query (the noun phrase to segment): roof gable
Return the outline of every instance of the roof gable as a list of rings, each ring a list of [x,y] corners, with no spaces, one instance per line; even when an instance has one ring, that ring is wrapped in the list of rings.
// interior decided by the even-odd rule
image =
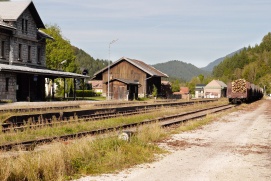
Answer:
[[[211,82],[207,84],[205,88],[216,88],[214,87],[222,88],[226,88],[227,86],[224,82],[217,80],[212,80]]]
[[[32,1],[24,1],[18,2],[6,1],[4,2],[0,2],[1,9],[0,14],[0,20],[7,21],[17,21],[18,19],[23,13],[28,8],[38,28],[45,28],[45,27]]]
[[[122,61],[126,61],[135,66],[144,72],[150,75],[151,76],[163,77],[167,77],[169,76],[165,74],[160,71],[149,65],[148,65],[142,61],[128,58],[124,57],[123,57],[118,60],[114,62],[110,65],[110,68],[115,66]],[[108,69],[108,67],[106,67],[101,70],[95,73],[94,76],[98,75],[98,74],[102,73]]]

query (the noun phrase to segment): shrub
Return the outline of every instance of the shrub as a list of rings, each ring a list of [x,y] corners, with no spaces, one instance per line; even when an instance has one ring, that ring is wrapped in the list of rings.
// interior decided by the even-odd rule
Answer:
[[[101,93],[97,93],[92,90],[83,90],[85,91],[81,90],[76,90],[76,97],[96,97],[101,96]]]

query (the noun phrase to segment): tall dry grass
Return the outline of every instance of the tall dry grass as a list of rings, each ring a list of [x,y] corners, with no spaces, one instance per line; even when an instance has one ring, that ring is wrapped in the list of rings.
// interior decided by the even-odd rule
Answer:
[[[142,129],[138,136],[133,136],[130,142],[120,140],[115,137],[92,139],[90,137],[75,141],[69,141],[60,143],[56,143],[49,149],[37,152],[30,152],[26,154],[21,154],[16,157],[0,158],[0,180],[42,180],[46,181],[57,180],[65,180],[79,177],[80,175],[90,174],[109,173],[121,169],[130,167],[136,164],[153,161],[155,159],[155,155],[163,152],[159,147],[151,143],[154,141],[160,139],[165,135],[162,129],[157,126],[154,126]],[[153,134],[155,136],[148,136]]]

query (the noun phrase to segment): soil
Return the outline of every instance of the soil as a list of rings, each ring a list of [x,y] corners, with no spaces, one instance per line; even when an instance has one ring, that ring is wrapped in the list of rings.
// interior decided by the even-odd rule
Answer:
[[[133,168],[125,170],[115,174],[108,174],[97,176],[90,176],[79,179],[81,181],[142,181],[189,180],[187,181],[202,180],[253,180],[271,180],[271,100],[264,100],[253,104],[246,109],[231,113],[220,118],[216,121],[199,129],[174,135],[168,140],[159,144],[171,152],[155,162],[148,164],[139,165]]]

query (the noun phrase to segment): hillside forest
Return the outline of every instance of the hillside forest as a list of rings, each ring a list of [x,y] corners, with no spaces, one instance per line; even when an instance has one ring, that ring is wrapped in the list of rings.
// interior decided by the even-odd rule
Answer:
[[[226,57],[221,63],[215,66],[211,75],[206,72],[199,69],[191,64],[175,60],[164,63],[153,65],[157,69],[169,75],[168,79],[172,84],[174,91],[178,91],[178,85],[189,87],[190,93],[194,93],[195,85],[201,83],[206,84],[213,79],[217,79],[221,80],[227,84],[229,82],[235,79],[244,78],[248,81],[261,86],[265,89],[267,93],[271,93],[271,34],[269,33],[263,37],[262,42],[254,47],[249,46],[242,49],[241,51],[230,57]],[[109,65],[107,60],[95,59],[83,50],[72,45],[69,40],[63,38],[60,27],[56,25],[46,25],[46,27],[43,31],[54,38],[54,40],[47,40],[46,55],[46,63],[48,68],[72,72],[81,73],[86,69],[90,77],[93,77],[94,73]],[[72,82],[68,83],[72,88]],[[60,63],[66,60],[64,64]],[[171,68],[175,66],[175,69]]]
[[[226,83],[231,81],[235,79],[243,78],[250,82],[260,86],[265,89],[266,93],[271,93],[271,37],[271,33],[269,33],[263,37],[262,41],[258,46],[256,43],[255,47],[248,46],[238,53],[233,56],[229,58],[229,57],[225,58],[220,64],[214,67],[213,72],[213,77],[214,77],[223,81]]]

